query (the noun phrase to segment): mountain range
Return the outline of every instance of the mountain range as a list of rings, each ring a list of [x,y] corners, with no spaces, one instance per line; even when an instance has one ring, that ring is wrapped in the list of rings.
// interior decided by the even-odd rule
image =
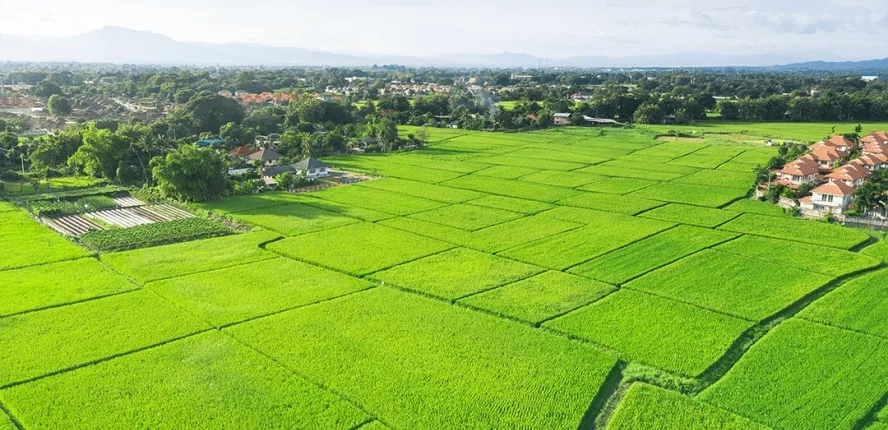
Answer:
[[[325,66],[339,67],[396,64],[414,67],[472,67],[531,68],[541,66],[591,68],[668,67],[774,67],[790,69],[875,71],[888,70],[888,58],[861,62],[804,62],[807,58],[785,54],[743,55],[716,54],[695,52],[615,58],[600,56],[583,56],[561,59],[548,59],[520,53],[507,52],[487,55],[469,54],[452,54],[422,57],[368,54],[364,55],[351,55],[291,47],[281,47],[244,43],[209,44],[177,41],[163,35],[117,27],[104,27],[97,30],[69,37],[54,38],[13,35],[0,35],[0,61],[108,63],[210,66],[208,65]]]

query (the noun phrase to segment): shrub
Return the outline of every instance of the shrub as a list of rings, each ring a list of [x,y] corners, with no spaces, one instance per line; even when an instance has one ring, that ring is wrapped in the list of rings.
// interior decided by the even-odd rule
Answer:
[[[7,181],[19,181],[23,179],[23,175],[18,172],[13,170],[4,170],[0,175],[0,179]]]

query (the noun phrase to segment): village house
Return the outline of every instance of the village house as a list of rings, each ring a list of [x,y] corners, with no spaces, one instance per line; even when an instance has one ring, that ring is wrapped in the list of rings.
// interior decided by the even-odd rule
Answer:
[[[853,188],[863,185],[865,178],[871,174],[870,170],[859,164],[852,162],[839,167],[826,177],[832,181],[840,181]]]
[[[277,186],[276,176],[283,173],[290,173],[299,176],[304,175],[307,180],[312,181],[320,178],[329,176],[329,167],[324,163],[314,157],[310,157],[299,162],[290,165],[267,167],[261,169],[260,173],[263,180],[267,186]]]
[[[850,155],[850,146],[837,145],[827,141],[816,144],[809,154],[818,162],[821,172],[828,173],[832,168],[835,163],[843,161]]]
[[[239,146],[235,148],[228,152],[229,155],[233,156],[246,158],[247,157],[254,152],[255,152],[253,148],[245,145],[246,146]]]
[[[777,172],[778,182],[783,185],[797,190],[799,185],[812,182],[819,180],[819,163],[810,155],[805,155],[798,159],[788,163],[781,170]]]
[[[880,170],[885,168],[888,164],[888,156],[881,154],[865,154],[849,162],[849,164],[853,164],[861,166],[871,171]]]
[[[554,121],[554,125],[561,126],[570,125],[571,121],[570,120],[571,113],[556,113],[553,115]]]
[[[282,155],[275,151],[267,148],[263,148],[246,156],[247,160],[261,160],[264,166],[276,166],[280,158],[282,158]]]
[[[800,206],[804,209],[822,211],[834,214],[842,214],[848,210],[853,199],[855,188],[848,185],[842,181],[834,180],[830,181],[812,190],[812,194],[810,197],[800,200]]]

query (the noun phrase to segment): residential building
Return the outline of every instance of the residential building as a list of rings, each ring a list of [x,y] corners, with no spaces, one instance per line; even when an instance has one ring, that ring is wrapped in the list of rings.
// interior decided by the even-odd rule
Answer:
[[[807,208],[807,202],[803,203],[803,208],[817,210],[837,214],[842,214],[848,210],[853,199],[855,188],[848,185],[841,181],[836,181],[833,180],[812,190],[812,195],[809,203],[811,207]]]
[[[816,160],[822,173],[831,171],[833,165],[838,162],[844,161],[850,154],[850,147],[842,146],[834,144],[831,142],[821,142],[816,144],[809,154],[811,156]]]
[[[553,115],[554,121],[554,125],[564,126],[565,125],[570,125],[571,121],[570,120],[571,113],[556,113]]]
[[[253,160],[261,160],[264,166],[273,166],[277,165],[280,158],[282,158],[282,155],[275,151],[267,148],[263,148],[259,150],[248,155],[246,159]]]
[[[290,173],[296,173],[292,166],[288,165],[286,166],[280,166],[266,167],[261,169],[260,173],[263,180],[267,186],[276,186],[277,184],[275,177],[280,174],[289,172]]]
[[[246,158],[247,157],[254,152],[253,148],[245,145],[246,146],[239,146],[228,152],[229,155],[235,156],[242,157]]]
[[[827,176],[831,181],[842,182],[850,187],[857,187],[863,185],[865,178],[871,174],[870,170],[863,166],[857,163],[849,163],[835,169],[834,171]]]
[[[321,177],[327,177],[329,174],[329,167],[324,163],[314,157],[310,157],[290,166],[295,170],[296,174],[304,174],[308,180],[314,180]]]
[[[870,171],[881,170],[888,166],[888,156],[880,153],[876,154],[864,154],[848,163],[862,166]]]
[[[589,117],[590,116],[583,115],[583,119],[587,124],[594,125],[601,125],[616,126],[620,123],[613,119]]]
[[[780,183],[791,188],[798,188],[799,185],[806,183],[814,182],[819,179],[819,164],[811,155],[807,155],[786,164],[783,169],[777,172],[778,179]]]
[[[840,135],[836,135],[831,138],[822,142],[821,143],[838,148],[841,151],[849,151],[857,145],[854,142]]]

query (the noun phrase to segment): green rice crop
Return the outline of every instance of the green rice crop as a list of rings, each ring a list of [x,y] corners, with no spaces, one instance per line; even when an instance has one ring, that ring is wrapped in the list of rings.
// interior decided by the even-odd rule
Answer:
[[[378,421],[373,421],[371,422],[360,427],[359,426],[359,430],[389,430],[389,427],[385,426],[385,425]]]
[[[595,257],[666,229],[673,225],[661,221],[642,219],[601,212],[589,226],[543,239],[510,249],[501,254],[505,256],[555,270],[562,270],[589,260]]]
[[[788,215],[785,209],[777,205],[749,199],[743,199],[735,202],[725,208],[726,210],[744,213],[748,213],[781,217],[787,217]]]
[[[768,428],[750,420],[690,398],[678,393],[643,383],[634,383],[627,391],[607,425],[607,430],[664,429],[707,430],[713,429],[730,430],[767,430]]]
[[[205,329],[205,324],[184,313],[149,291],[140,290],[128,293],[51,309],[2,318],[3,329],[0,333],[0,350],[17,352],[13,354],[0,354],[0,387],[88,363],[111,356],[157,344]]]
[[[657,201],[634,197],[599,193],[585,192],[583,194],[558,201],[558,205],[563,205],[624,214],[631,215],[646,211],[664,204],[664,203]]]
[[[685,226],[678,226],[611,252],[575,267],[571,268],[569,272],[618,285],[698,251],[715,245],[737,236],[736,235],[714,230]]]
[[[658,166],[663,165],[669,161],[675,158],[670,156],[653,156],[639,155],[632,153],[624,155],[617,157],[616,156],[614,161],[626,161],[636,163],[632,165],[638,166],[637,162],[638,163],[644,163],[648,164],[653,163]],[[683,167],[681,166],[670,166],[673,167]]]
[[[639,214],[640,217],[650,218],[690,225],[712,228],[725,223],[739,216],[738,213],[719,209],[673,203]]]
[[[751,326],[751,322],[728,316],[664,298],[629,290],[620,290],[590,305],[548,322],[543,326],[562,332],[614,349],[625,359],[649,365],[690,377],[698,376],[719,359],[742,333]]]
[[[394,192],[441,202],[446,203],[459,203],[479,198],[485,195],[472,191],[447,187],[395,178],[385,178],[387,179],[366,181],[356,184],[360,186],[386,191]]]
[[[523,217],[524,214],[498,209],[468,204],[457,204],[423,212],[421,212],[410,215],[409,218],[413,218],[425,221],[470,231],[481,229],[487,227]]]
[[[206,219],[195,217],[138,226],[124,229],[94,230],[81,235],[78,239],[85,246],[96,251],[103,252],[119,251],[143,247],[157,246],[171,243],[232,234],[233,230],[220,223]]]
[[[473,311],[386,288],[377,288],[365,292],[253,321],[226,329],[233,336],[334,391],[343,392],[393,428],[424,429],[459,428],[525,428],[576,429],[615,364],[614,357],[587,346]],[[433,405],[434,413],[417,413],[416,405]]]
[[[384,220],[377,224],[389,227],[449,243],[462,246],[466,246],[472,242],[472,233],[466,230],[439,224],[423,221],[417,219],[405,217],[398,217]]]
[[[93,258],[79,259],[4,271],[0,271],[0,297],[4,297],[0,304],[0,316],[60,305],[137,289],[136,285]]]
[[[232,197],[223,199],[204,202],[191,203],[191,205],[207,210],[211,210],[224,213],[234,213],[301,201],[305,200],[304,195],[282,192],[265,192],[263,193]]]
[[[735,159],[722,164],[715,169],[718,171],[738,172],[745,173],[753,172],[755,168],[760,165],[764,165],[767,163],[751,163],[740,161],[738,161]]]
[[[778,150],[773,147],[767,147],[764,146],[760,147],[749,147],[743,152],[735,157],[732,161],[736,161],[741,162],[757,164],[765,164],[772,158],[778,156]]]
[[[452,245],[375,224],[361,223],[330,230],[303,235],[295,238],[285,239],[268,245],[266,249],[285,256],[358,275],[362,275],[387,268],[452,248]]]
[[[752,214],[745,214],[719,227],[721,229],[743,233],[801,242],[844,249],[850,249],[869,240],[869,236],[862,231],[817,221],[789,218],[781,218]]]
[[[299,306],[313,303],[372,287],[372,283],[318,267],[283,258],[276,258],[248,264],[158,281],[149,284],[148,288],[192,313],[217,326],[229,324]]]
[[[670,161],[668,164],[684,166],[705,169],[715,169],[720,165],[730,160],[734,156],[728,155],[706,154],[692,153]]]
[[[508,317],[536,324],[591,303],[615,290],[614,286],[557,271],[547,271],[547,272],[482,293],[462,299],[459,303]]]
[[[637,151],[633,154],[648,156],[663,156],[680,157],[699,150],[709,145],[701,142],[692,142],[672,141],[670,142],[666,142],[659,145]]]
[[[508,155],[495,155],[497,156],[484,157],[476,159],[475,161],[490,164],[530,168],[540,170],[550,170],[569,171],[578,169],[586,166],[587,164],[563,161],[544,160]]]
[[[733,158],[747,151],[749,147],[741,144],[731,143],[721,144],[723,143],[717,141],[715,142],[707,142],[711,145],[694,152],[694,154],[705,155],[714,155],[725,156]]]
[[[832,278],[828,276],[808,272],[734,254],[711,250],[705,250],[628,283],[625,287],[664,296],[755,321],[760,321],[779,312],[814,291],[827,284]]]
[[[558,150],[535,148],[526,148],[510,153],[509,156],[545,160],[576,163],[591,164],[596,164],[606,161],[612,157],[602,157],[586,155],[578,151],[570,152],[565,152]],[[540,164],[544,165],[550,161],[545,161]],[[565,170],[563,169],[552,169],[555,170]]]
[[[249,233],[142,249],[101,255],[101,259],[111,266],[143,284],[151,281],[253,262],[273,258],[275,254],[262,250],[258,245],[280,237],[276,232],[256,231]]]
[[[84,257],[89,255],[86,251],[63,238],[32,219],[25,213],[20,211],[0,213],[0,241],[6,249],[14,249],[16,252],[6,252],[0,260],[0,270],[10,269],[53,262],[69,260]]]
[[[466,161],[462,154],[456,159],[445,159],[442,157],[434,155],[434,149],[423,151],[415,151],[407,153],[395,154],[385,160],[388,161],[411,166],[416,166],[461,173],[470,173],[487,168],[488,164]]]
[[[306,233],[325,230],[361,222],[360,220],[300,203],[292,203],[240,212],[234,215],[239,220],[271,230],[286,236],[295,236]]]
[[[295,375],[290,371],[224,335],[216,333],[205,333],[109,361],[4,390],[0,394],[27,428],[78,428],[83,426],[98,428],[222,428],[229,427],[350,429],[368,418],[366,414],[349,403]]]
[[[738,189],[724,188],[670,182],[668,183],[661,183],[632,193],[627,196],[632,197],[638,197],[670,202],[712,207],[720,207],[746,196],[747,191]]]
[[[559,206],[555,208],[541,213],[537,215],[540,218],[565,221],[587,225],[597,223],[604,212],[576,207],[564,206]]]
[[[596,165],[576,170],[576,172],[603,176],[616,177],[632,178],[657,181],[670,181],[682,177],[682,174],[647,170],[632,162],[634,167],[615,167],[605,163],[601,165]]]
[[[883,261],[888,262],[888,240],[883,240],[872,245],[868,246],[864,248],[860,251],[861,253],[872,257],[881,259]]]
[[[823,429],[852,428],[876,406],[885,393],[885,382],[888,378],[888,343],[883,339],[795,319],[791,319],[779,325],[753,346],[725,376],[697,397],[701,400],[744,416],[751,416],[776,429]]]
[[[7,416],[3,410],[0,410],[0,429],[7,430],[19,430],[13,422],[11,418]]]
[[[366,156],[356,157],[348,156],[346,157],[333,157],[324,159],[328,164],[337,169],[359,172],[375,175],[382,175],[428,183],[438,183],[461,176],[464,173],[413,166],[389,161],[390,156]]]
[[[755,175],[751,170],[743,173],[726,171],[708,170],[700,170],[702,171],[674,180],[675,182],[726,188],[734,188],[747,190],[753,187],[755,180]]]
[[[448,299],[457,299],[464,296],[484,291],[526,278],[542,272],[540,268],[494,256],[489,254],[463,248],[459,248],[427,257],[380,272],[374,273],[371,277],[386,284],[390,284],[431,295]]]
[[[698,172],[700,169],[691,167],[668,164],[654,160],[628,160],[622,159],[609,161],[601,164],[601,166],[612,167],[626,169],[638,170],[644,172],[655,172],[675,174],[684,176]]]
[[[568,172],[561,171],[543,170],[520,178],[521,181],[531,182],[562,187],[573,188],[583,185],[608,179],[602,176],[592,175],[584,173]]]
[[[306,205],[332,212],[349,217],[358,219],[369,222],[374,222],[394,217],[394,215],[374,210],[331,201],[314,198],[308,198],[302,203]]]
[[[527,214],[535,214],[553,208],[550,204],[530,200],[501,196],[486,196],[479,199],[468,202],[470,204],[500,209]]]
[[[444,183],[443,185],[482,192],[496,195],[500,195],[537,201],[547,203],[551,203],[571,196],[578,195],[579,192],[566,188],[526,182],[501,179],[489,177],[469,175]]]
[[[444,206],[446,204],[427,199],[363,187],[355,186],[343,186],[312,193],[311,197],[342,204],[364,208],[396,215],[402,215],[429,210]]]
[[[613,177],[586,185],[579,188],[581,190],[602,193],[622,195],[645,188],[658,183],[657,181],[646,180],[642,179]]]
[[[736,240],[719,246],[717,250],[736,254],[794,267],[835,277],[878,266],[882,263],[878,259],[855,253],[838,249],[808,244],[754,236],[744,236]]]
[[[888,339],[888,321],[885,317],[888,313],[888,270],[882,270],[851,280],[813,303],[802,311],[798,316],[809,320],[878,336]]]
[[[486,169],[473,173],[475,175],[485,176],[503,179],[516,179],[539,171],[539,169],[510,166],[493,166]]]

